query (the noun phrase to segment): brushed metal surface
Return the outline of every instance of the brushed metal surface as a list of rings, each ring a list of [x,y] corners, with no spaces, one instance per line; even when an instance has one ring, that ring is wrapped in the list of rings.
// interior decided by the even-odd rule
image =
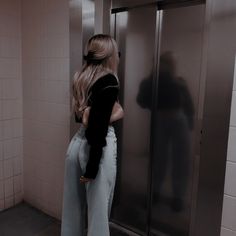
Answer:
[[[155,48],[156,6],[133,9],[127,12],[117,13],[115,21],[116,23],[116,38],[121,55],[119,69],[119,76],[121,83],[121,101],[124,107],[125,112],[125,116],[122,123],[122,129],[118,134],[118,140],[121,140],[120,153],[118,160],[118,172],[117,185],[112,215],[113,220],[134,231],[143,235],[147,234],[147,227],[148,209],[147,202],[149,183],[149,174],[148,169],[150,158],[150,131],[151,113],[149,109],[145,109],[139,101],[140,85],[142,81],[148,78],[152,78],[154,65],[153,56],[153,48]]]
[[[82,55],[82,37],[83,39],[82,32],[82,2],[79,0],[70,0],[69,3],[69,8],[70,20],[69,24],[70,44],[70,98],[72,98],[72,82],[75,72],[82,67],[82,57],[79,55]],[[78,124],[75,123],[75,119],[73,114],[71,114],[70,119],[70,137],[71,139],[78,128]],[[69,109],[72,110],[72,108]]]
[[[74,74],[82,68],[83,58],[83,53],[84,47],[87,41],[94,33],[95,6],[94,1],[88,0],[69,0],[70,14],[70,20],[69,24],[70,34],[70,94],[72,99],[72,83],[74,76]],[[72,138],[75,132],[78,130],[79,126],[75,121],[74,114],[71,113],[70,124],[70,138]]]
[[[193,197],[193,193],[195,170],[198,170],[196,147],[199,134],[198,123],[198,107],[200,92],[201,70],[205,10],[205,4],[191,6],[168,9],[163,10],[161,32],[159,71],[157,77],[158,81],[158,85],[155,92],[157,93],[156,110],[156,117],[154,121],[153,119],[155,132],[152,139],[155,144],[154,157],[152,162],[153,172],[153,193],[151,224],[151,231],[154,236],[154,231],[162,232],[167,235],[178,235],[182,236],[189,235],[190,224],[191,220],[192,202],[197,199]]]
[[[151,117],[150,144],[150,161],[148,170],[149,174],[149,184],[148,195],[149,193],[148,202],[148,216],[147,220],[148,230],[147,235],[151,235],[157,231],[154,232],[154,230],[152,226],[153,208],[153,191],[155,187],[155,184],[153,176],[154,176],[154,172],[155,168],[153,168],[153,164],[155,159],[156,149],[155,137],[156,135],[155,128],[156,124],[152,121],[155,121],[157,117],[156,106],[157,108],[157,101],[158,95],[156,91],[158,91],[158,75],[160,67],[160,59],[161,45],[162,27],[163,11],[158,10],[156,19],[155,42],[154,54],[153,59],[154,57],[153,79],[153,84],[152,88],[150,92],[152,95]]]
[[[136,1],[128,0],[112,0],[112,12],[115,13],[120,12],[127,11],[133,8],[137,8],[144,7],[150,5],[154,5],[158,6],[159,11],[160,10],[169,8],[180,7],[195,5],[199,5],[200,4],[205,3],[206,0],[134,0]]]
[[[157,2],[154,0],[134,0],[136,1],[128,0],[112,0],[112,9],[116,8],[131,7],[135,6],[148,4],[150,3]]]
[[[82,3],[82,31],[83,35],[82,40],[83,38],[82,48],[84,49],[86,44],[89,39],[89,38],[93,36],[95,31],[95,2],[91,0],[83,0]],[[83,55],[82,53],[81,57]]]
[[[225,172],[230,115],[230,111],[232,94],[234,66],[236,47],[236,30],[236,2],[233,0],[207,0],[207,10],[210,17],[210,21],[208,25],[208,37],[207,60],[207,65],[205,97],[204,103],[201,154],[199,174],[199,181],[197,201],[197,209],[195,219],[195,227],[193,231],[193,236],[219,236],[220,234],[224,188]]]
[[[162,39],[163,43],[160,49],[160,55],[155,55],[155,50],[151,51],[153,59],[168,51],[170,51],[177,56],[176,64],[178,65],[176,76],[181,76],[185,79],[190,95],[189,99],[193,100],[195,112],[195,116],[190,118],[195,124],[196,129],[187,132],[189,138],[185,139],[189,144],[184,143],[180,146],[186,146],[186,149],[190,149],[190,145],[192,147],[191,156],[187,155],[192,161],[187,165],[189,169],[189,180],[180,183],[180,189],[188,189],[188,197],[182,196],[185,200],[184,204],[187,208],[183,209],[178,209],[178,211],[182,211],[182,216],[177,216],[180,220],[175,222],[170,221],[171,218],[176,219],[176,212],[173,208],[173,213],[165,214],[159,209],[155,211],[157,203],[155,197],[148,195],[147,200],[148,209],[152,209],[151,222],[151,234],[155,236],[154,232],[165,233],[175,233],[181,235],[189,234],[191,209],[192,204],[192,199],[196,201],[196,197],[192,198],[192,191],[197,189],[194,185],[198,175],[198,166],[194,170],[194,165],[198,165],[199,159],[199,148],[195,148],[195,139],[199,140],[200,125],[198,119],[198,107],[200,92],[200,88],[205,86],[200,86],[201,80],[201,66],[203,42],[204,22],[205,7],[202,5],[198,6],[188,7],[169,10],[165,10],[165,19],[163,23],[157,26],[157,22],[149,22],[149,24],[155,24],[163,38]],[[144,8],[134,8],[122,13],[114,14],[113,20],[116,36],[121,52],[127,53],[125,50],[129,51],[130,44],[128,46],[123,38],[127,38],[131,41],[132,39],[134,44],[134,48],[136,37],[129,38],[131,33],[135,33],[135,31],[127,27],[127,23],[130,17],[129,13],[132,11],[142,12]],[[153,85],[158,84],[154,81],[158,76],[154,75],[157,59],[155,58],[151,75],[142,81],[150,80],[151,86],[147,86],[150,90],[144,91],[145,95],[143,97],[158,97],[158,85],[154,95],[152,93]],[[136,66],[129,66],[130,61],[126,61],[127,59],[122,57],[120,75],[121,73],[123,77],[127,71],[131,70]],[[126,227],[130,227],[134,230],[136,226],[140,227],[140,223],[134,221],[133,225],[125,222],[125,218],[120,217],[117,221]],[[154,125],[150,131],[150,140],[149,142],[154,144],[151,146],[158,146],[155,135],[158,135],[158,132],[153,134],[153,130]],[[153,190],[158,181],[155,175],[151,181],[150,177],[150,169],[147,168],[149,181],[148,186],[152,185]],[[119,182],[119,195],[122,192],[129,191],[129,188],[124,188],[123,183]],[[155,113],[152,104],[148,105],[142,104],[148,110],[153,109],[151,114]],[[153,169],[153,173],[157,172],[155,166],[157,166],[152,159],[152,163],[148,162]],[[171,199],[170,195],[171,189],[168,185],[168,181],[163,184],[170,190],[167,190],[169,196],[166,199]],[[115,214],[123,207],[118,203],[114,209],[114,214]],[[158,43],[158,35],[153,35],[156,44]],[[125,81],[135,86],[136,81]],[[125,105],[127,97],[124,92],[123,96]],[[167,220],[164,224],[164,229],[161,223],[162,219]],[[156,122],[154,119],[159,115],[155,115],[152,119],[152,123]],[[153,152],[160,156],[163,155],[157,151]],[[147,215],[147,226],[150,223],[148,219],[149,213]],[[117,220],[117,216],[118,215],[113,215],[113,219]],[[133,200],[127,202],[127,204],[133,204]],[[158,205],[168,205],[169,204],[165,202]],[[122,139],[124,139],[124,131],[122,131]],[[159,111],[156,101],[154,107],[157,106],[157,111]],[[136,27],[140,26],[136,20]],[[183,168],[179,168],[179,172],[183,171]],[[143,86],[141,81],[139,89]],[[128,57],[132,62],[136,61]],[[122,152],[121,154],[124,159],[124,153]],[[193,152],[198,149],[198,153]],[[146,33],[143,29],[142,34]],[[125,87],[123,83],[123,88],[125,91]],[[154,45],[153,49],[158,46]],[[170,174],[168,173],[169,178],[171,178]],[[163,164],[160,168],[164,168]],[[151,155],[150,150],[148,155]],[[162,200],[165,199],[162,195]],[[178,32],[180,35],[176,36]],[[125,77],[129,80],[131,78]],[[143,128],[141,125],[139,129]],[[137,163],[133,163],[135,166]],[[204,84],[205,80],[202,81]]]

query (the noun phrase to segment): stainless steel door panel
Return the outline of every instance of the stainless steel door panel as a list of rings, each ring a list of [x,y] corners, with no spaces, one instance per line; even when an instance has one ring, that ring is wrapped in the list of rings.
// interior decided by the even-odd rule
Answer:
[[[161,232],[167,235],[183,236],[188,235],[191,221],[191,214],[194,198],[192,193],[194,184],[193,180],[196,173],[199,159],[196,152],[197,148],[195,146],[199,140],[198,117],[198,108],[201,78],[201,66],[203,42],[205,5],[199,5],[188,7],[163,10],[162,16],[159,69],[157,77],[158,81],[158,85],[156,89],[157,96],[154,125],[155,132],[153,137],[154,149],[152,183],[153,197],[151,219],[151,231],[152,235],[157,235]]]
[[[196,236],[200,235],[203,236],[214,235],[218,236],[221,234],[222,206],[224,193],[225,171],[227,155],[229,126],[234,73],[236,46],[236,13],[236,0],[207,0],[208,13],[210,17],[208,31],[207,66],[205,102],[204,106],[202,146],[200,167],[199,172],[199,186],[195,227],[193,232]]]
[[[86,44],[89,38],[94,35],[95,8],[94,2],[90,0],[82,0],[84,1],[76,0],[69,0],[70,12],[70,79],[70,94],[72,94],[72,83],[75,73],[76,72],[81,70],[83,62],[83,51]],[[78,123],[75,123],[75,118],[72,114],[70,122],[70,137],[72,138],[79,127]]]
[[[115,198],[112,217],[113,220],[129,228],[134,229],[141,233],[147,232],[147,219],[148,213],[147,204],[149,177],[148,171],[150,156],[150,132],[151,112],[140,99],[140,86],[143,80],[148,78],[152,78],[153,68],[153,48],[155,48],[155,37],[156,7],[146,7],[139,9],[135,9],[125,12],[116,14],[116,37],[121,55],[119,76],[121,83],[121,100],[123,103],[125,114],[119,136],[121,141],[118,169],[117,188],[117,196],[115,193]],[[148,97],[150,93],[143,95]]]

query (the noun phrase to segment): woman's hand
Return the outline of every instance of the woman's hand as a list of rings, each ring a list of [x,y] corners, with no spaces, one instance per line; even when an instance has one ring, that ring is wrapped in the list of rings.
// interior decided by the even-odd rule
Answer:
[[[93,180],[94,179],[86,178],[83,176],[80,177],[80,182],[83,183],[85,183]]]

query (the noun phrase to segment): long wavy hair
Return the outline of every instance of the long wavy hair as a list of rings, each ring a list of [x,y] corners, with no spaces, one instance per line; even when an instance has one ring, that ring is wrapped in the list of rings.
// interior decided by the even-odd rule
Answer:
[[[73,111],[80,117],[82,116],[83,110],[87,107],[87,103],[89,98],[89,90],[96,80],[105,75],[109,73],[114,74],[118,81],[117,74],[117,69],[119,61],[118,51],[116,42],[111,36],[102,34],[98,34],[90,38],[86,46],[84,56],[85,63],[83,65],[81,72],[76,72],[74,78],[72,88],[73,93],[72,106]]]

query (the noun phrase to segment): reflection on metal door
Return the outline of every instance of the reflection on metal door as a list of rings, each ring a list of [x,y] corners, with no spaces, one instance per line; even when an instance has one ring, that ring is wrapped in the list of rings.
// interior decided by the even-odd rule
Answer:
[[[162,10],[162,20],[160,41],[159,60],[158,85],[156,89],[156,100],[155,119],[151,121],[154,125],[153,140],[154,149],[152,163],[152,194],[151,223],[150,227],[151,235],[160,235],[157,233],[162,232],[168,235],[180,236],[190,235],[191,217],[194,217],[194,202],[196,198],[194,191],[194,187],[196,184],[194,177],[198,170],[199,148],[198,140],[199,132],[199,113],[201,109],[199,106],[199,99],[201,79],[201,67],[204,25],[205,5],[197,5],[181,8]]]
[[[196,182],[194,177],[197,173],[198,169],[199,150],[197,145],[199,133],[199,112],[201,112],[201,106],[199,106],[201,82],[201,68],[205,6],[204,4],[178,8],[169,8],[158,10],[156,5],[130,9],[124,12],[114,13],[114,32],[121,54],[119,73],[121,84],[121,98],[125,111],[125,117],[118,133],[121,142],[118,163],[118,171],[116,191],[112,214],[112,221],[143,235],[168,235],[181,236],[190,235],[191,222],[194,217],[195,192]]]

